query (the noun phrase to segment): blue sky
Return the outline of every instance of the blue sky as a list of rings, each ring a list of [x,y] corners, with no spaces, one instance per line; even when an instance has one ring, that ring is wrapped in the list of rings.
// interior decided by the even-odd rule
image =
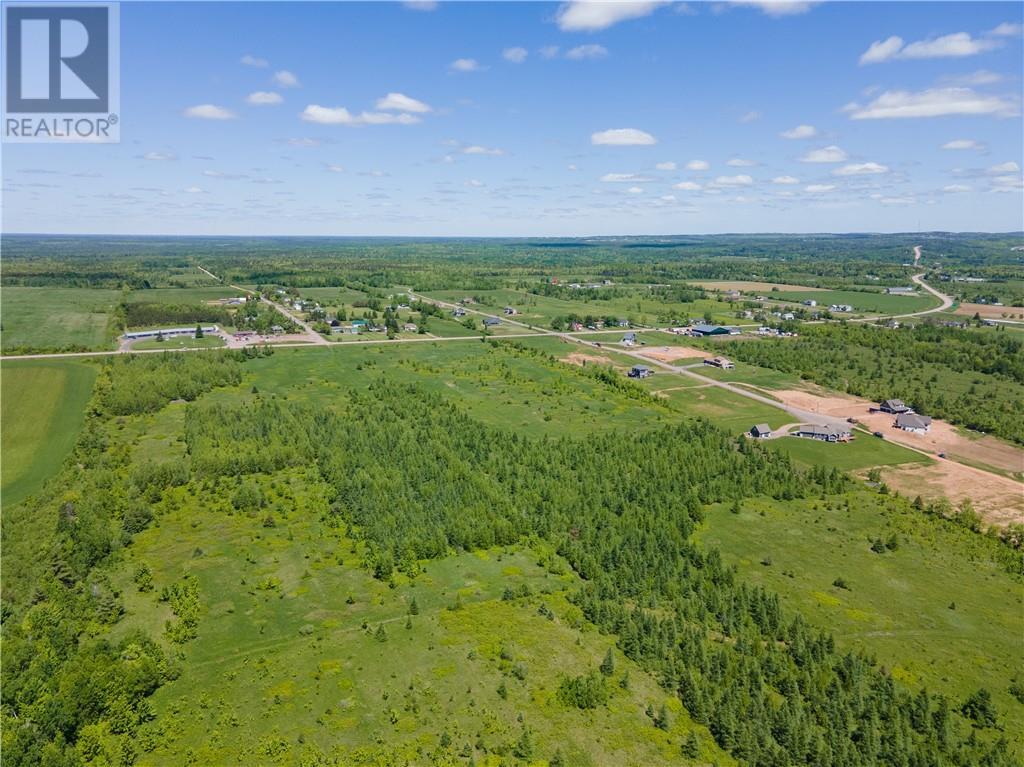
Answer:
[[[542,236],[747,232],[970,230],[1022,230],[1022,3],[655,3],[124,3],[121,7],[121,144],[10,144],[3,147],[3,231],[153,234],[498,235]]]

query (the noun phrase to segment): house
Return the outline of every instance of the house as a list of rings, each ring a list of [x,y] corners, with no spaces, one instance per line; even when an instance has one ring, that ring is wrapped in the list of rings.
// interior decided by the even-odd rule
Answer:
[[[645,378],[653,375],[653,370],[645,366],[637,365],[632,367],[628,374],[631,378]]]
[[[791,312],[785,312],[780,315],[780,318],[785,321],[790,321],[795,319],[795,315]]]
[[[403,326],[403,332],[418,332],[418,326],[414,323],[410,322],[406,322]]]
[[[810,299],[802,301],[803,305],[810,307],[815,307],[818,305],[817,304],[816,300]]]
[[[879,410],[885,413],[895,414],[912,413],[912,409],[899,399],[889,399],[880,403]]]
[[[367,320],[363,319],[353,319],[350,324],[355,327],[366,327],[368,324]]]
[[[916,292],[913,287],[888,287],[884,290],[887,294],[900,295],[908,295],[912,294]]]
[[[726,358],[717,355],[716,357],[704,359],[704,364],[706,365],[718,367],[722,369],[735,369],[735,364]]]
[[[905,431],[921,434],[929,433],[932,417],[918,415],[912,412],[905,412],[897,415],[894,424],[895,427]]]
[[[630,321],[625,319],[621,319],[617,321],[617,323],[618,327],[622,328],[626,328],[630,327]]]
[[[730,334],[731,330],[727,327],[715,325],[701,324],[696,324],[690,329],[692,334],[699,336],[725,335]]]
[[[629,332],[624,335],[621,341],[622,344],[628,346],[632,346],[636,344],[637,340],[637,336],[635,332]]]
[[[840,426],[824,426],[808,424],[801,426],[797,432],[797,436],[807,438],[815,439],[832,443],[839,442],[846,442],[852,440],[852,432],[849,428]]]
[[[279,325],[272,325],[270,329],[272,333],[277,334],[284,334],[284,328]]]
[[[509,316],[513,316],[518,313],[515,308],[507,305],[504,309],[504,314]]]
[[[466,310],[460,307],[456,307],[452,312],[453,316],[457,318],[466,316]]]
[[[492,327],[500,325],[502,323],[499,319],[491,317],[485,317],[482,324],[486,327]]]
[[[729,290],[725,292],[725,296],[728,300],[733,301],[740,299],[741,295],[740,291],[736,290]]]
[[[852,312],[854,308],[850,305],[842,304],[833,304],[828,308],[832,312]]]
[[[755,438],[762,439],[770,438],[772,434],[771,430],[768,424],[756,424],[750,431],[750,435]]]
[[[570,325],[570,329],[575,332],[582,331],[584,326],[578,322],[572,322]]]

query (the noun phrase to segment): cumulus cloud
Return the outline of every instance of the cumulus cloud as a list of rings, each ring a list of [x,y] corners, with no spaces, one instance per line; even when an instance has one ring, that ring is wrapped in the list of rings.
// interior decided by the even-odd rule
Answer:
[[[510,47],[503,50],[502,55],[505,60],[517,64],[522,63],[528,58],[528,52],[526,48],[515,46],[517,47]]]
[[[644,131],[633,128],[608,129],[607,130],[593,133],[591,137],[591,144],[598,145],[630,146],[653,145],[658,142],[654,136]]]
[[[414,115],[404,113],[396,114],[384,112],[362,112],[358,114],[351,113],[344,107],[337,107],[331,108],[315,104],[307,105],[300,118],[308,122],[327,125],[345,125],[352,126],[394,124],[410,125],[420,122],[420,118]]]
[[[460,58],[453,61],[449,66],[449,70],[456,72],[471,72],[480,71],[482,68],[480,64],[475,59],[469,58]]]
[[[189,194],[200,194],[204,193],[204,189],[200,187],[194,185],[187,187],[182,191]]]
[[[867,105],[852,103],[842,109],[849,113],[852,119],[898,119],[936,117],[950,115],[991,115],[1005,117],[1018,114],[1017,104],[1001,96],[979,94],[968,88],[930,88],[921,92],[898,91],[885,91]]]
[[[1024,25],[1017,23],[1011,23],[1005,22],[1000,24],[989,32],[990,35],[1000,37],[1018,37],[1024,35]]]
[[[499,148],[491,148],[478,145],[471,145],[462,149],[462,154],[473,155],[478,155],[501,156],[506,154],[504,150]]]
[[[431,112],[432,108],[423,102],[400,93],[392,92],[377,100],[375,107],[381,111],[397,111],[415,113],[421,114]]]
[[[272,79],[274,83],[283,88],[289,88],[300,87],[300,82],[295,74],[287,70],[280,70],[273,74]]]
[[[244,65],[260,68],[265,68],[270,64],[266,59],[257,57],[249,54],[241,56],[240,62]]]
[[[726,165],[732,167],[752,167],[758,164],[756,161],[742,158],[732,158],[726,162]]]
[[[943,191],[947,193],[962,193],[969,192],[973,189],[970,186],[961,184],[951,184],[943,187]]]
[[[597,44],[585,44],[573,48],[566,52],[565,58],[572,60],[598,59],[607,57],[608,51],[604,46]]]
[[[974,38],[967,32],[959,32],[925,40],[913,42],[904,45],[904,40],[897,36],[891,36],[885,40],[873,42],[858,60],[861,65],[879,63],[894,59],[962,58],[979,54],[1000,46],[999,40]]]
[[[757,8],[767,15],[775,17],[791,16],[806,13],[818,3],[814,1],[794,0],[733,0],[732,4]]]
[[[700,184],[690,181],[683,181],[676,184],[671,188],[683,191],[698,191],[702,188]]]
[[[800,158],[800,162],[811,163],[837,163],[842,162],[848,159],[847,153],[842,149],[834,144],[829,146],[809,151],[805,155]]]
[[[630,194],[640,194],[644,191],[641,187],[633,186],[626,190]]]
[[[779,176],[772,179],[772,184],[787,185],[794,185],[800,183],[799,179],[793,176],[787,175]]]
[[[634,0],[630,2],[610,2],[599,0],[573,0],[560,6],[556,19],[559,27],[564,31],[599,31],[610,27],[620,22],[649,15],[660,6],[664,4],[663,0]]]
[[[730,176],[717,176],[713,182],[715,186],[724,187],[749,186],[753,184],[753,180],[751,176],[744,174]]]
[[[780,136],[784,138],[794,140],[812,138],[818,135],[818,131],[813,125],[802,124],[780,133]]]
[[[972,139],[956,139],[943,144],[941,148],[945,150],[963,150],[982,149],[983,145]]]
[[[673,171],[677,169],[676,163],[671,161],[666,162],[660,162],[655,165],[656,170],[669,171]]]
[[[340,165],[335,164],[326,163],[325,168],[328,172],[337,173],[344,173],[344,167]]]
[[[1006,162],[991,166],[988,170],[989,173],[996,174],[1019,172],[1021,167],[1014,161]]]
[[[177,157],[174,153],[170,152],[151,151],[144,154],[142,158],[148,161],[172,161],[177,159]]]
[[[212,104],[200,104],[202,105],[190,106],[184,110],[184,116],[192,118],[214,120],[228,120],[233,119],[237,116],[228,109]]]
[[[837,187],[833,185],[823,184],[811,184],[804,187],[806,192],[814,194],[825,193],[833,190]]]
[[[608,183],[625,183],[634,182],[632,183],[653,181],[654,179],[651,177],[633,173],[607,173],[600,178],[600,181]]]
[[[686,164],[686,169],[693,171],[705,171],[709,170],[711,164],[706,161],[697,159],[699,160],[692,160]]]
[[[1003,81],[1003,76],[995,72],[984,69],[980,69],[970,73],[942,77],[942,82],[946,84],[968,86],[981,86],[990,85]]]
[[[849,164],[832,171],[832,175],[839,176],[874,175],[887,173],[890,169],[886,166],[875,162],[859,163]]]
[[[257,91],[249,94],[246,98],[246,102],[251,105],[274,105],[282,103],[283,100],[280,94],[275,92],[261,91]]]

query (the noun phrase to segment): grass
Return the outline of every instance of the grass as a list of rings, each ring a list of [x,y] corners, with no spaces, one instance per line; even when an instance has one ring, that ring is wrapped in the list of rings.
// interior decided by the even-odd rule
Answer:
[[[739,515],[722,506],[711,509],[699,538],[703,544],[721,550],[727,562],[737,565],[742,577],[780,593],[788,607],[800,611],[810,622],[832,632],[840,646],[869,651],[901,682],[952,696],[954,707],[980,686],[989,688],[1002,715],[1006,734],[1019,748],[1024,740],[1024,707],[1008,694],[1008,683],[1019,672],[1020,638],[1024,632],[1020,582],[1001,569],[982,538],[950,523],[922,520],[919,512],[875,493],[857,492],[842,497],[786,503],[758,499],[744,504]],[[872,540],[895,535],[899,548],[879,554],[870,549]],[[831,585],[837,577],[847,581],[848,590]]]
[[[851,443],[826,443],[808,438],[788,437],[771,440],[765,443],[771,448],[787,454],[800,466],[820,465],[845,471],[855,471],[877,466],[891,466],[910,463],[931,464],[933,459],[892,442],[858,432]]]
[[[160,349],[167,350],[201,348],[218,348],[224,346],[224,342],[219,336],[211,335],[205,335],[201,338],[195,338],[187,336],[175,336],[159,341],[155,339],[144,339],[134,342],[131,348],[135,350],[140,350]]]
[[[31,360],[5,362],[0,370],[3,397],[0,401],[3,451],[2,470],[2,502],[4,507],[15,505],[40,489],[46,480],[55,474],[72,448],[84,421],[85,409],[96,375],[96,368],[84,362]]]
[[[371,578],[362,566],[363,547],[344,532],[320,521],[328,502],[327,488],[300,470],[258,478],[269,503],[258,515],[233,513],[224,501],[226,492],[193,486],[174,491],[174,502],[162,504],[160,523],[137,537],[114,579],[124,591],[128,616],[117,626],[115,637],[138,627],[160,637],[164,621],[174,618],[156,595],[187,573],[197,578],[202,606],[198,637],[180,648],[182,676],[161,688],[152,701],[159,717],[142,739],[146,746],[140,762],[151,765],[297,762],[300,757],[357,750],[376,759],[418,762],[467,748],[480,763],[517,740],[525,727],[533,733],[536,758],[549,759],[559,748],[570,765],[679,764],[679,743],[691,728],[700,734],[706,760],[733,763],[714,747],[709,734],[689,720],[677,701],[616,651],[616,678],[613,680],[614,695],[606,707],[589,712],[564,707],[553,696],[563,675],[587,673],[598,665],[613,640],[597,633],[565,598],[576,578],[561,567],[555,571],[537,565],[538,553],[525,547],[469,552],[427,563],[415,580],[398,576],[394,588]],[[667,733],[655,728],[643,711],[649,703],[673,706],[672,726]],[[154,571],[154,591],[140,592],[131,579],[135,569],[144,562]],[[508,602],[501,597],[505,588],[531,593]],[[620,689],[614,682],[629,671],[629,690]],[[262,518],[270,513],[277,521],[267,528]],[[452,745],[442,748],[446,732]]]
[[[920,311],[939,305],[938,299],[922,291],[920,295],[904,296],[887,294],[879,292],[844,291],[839,290],[789,291],[781,290],[764,294],[770,299],[798,304],[806,300],[817,300],[816,310],[828,309],[830,304],[847,304],[853,307],[855,313],[901,314]]]
[[[112,349],[113,334],[108,331],[109,316],[120,299],[121,291],[111,289],[29,287],[1,287],[0,292],[2,307],[2,346],[5,354],[21,349],[49,349],[82,348],[90,350]]]

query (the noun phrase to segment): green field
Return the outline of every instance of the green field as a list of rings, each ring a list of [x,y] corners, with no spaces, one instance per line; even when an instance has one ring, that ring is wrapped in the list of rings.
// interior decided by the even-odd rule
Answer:
[[[992,557],[993,547],[955,525],[922,525],[918,514],[885,497],[863,491],[844,497],[788,503],[755,500],[744,504],[738,515],[721,506],[711,511],[699,539],[706,546],[718,548],[746,579],[771,588],[815,625],[829,628],[842,646],[870,651],[900,681],[915,687],[922,685],[961,701],[980,686],[986,686],[1004,714],[1000,724],[1019,749],[1024,738],[1024,706],[1008,693],[1009,681],[1020,672],[1020,638],[1024,632],[1020,580],[1007,574]],[[871,551],[872,540],[896,535],[897,550]],[[848,589],[834,587],[834,579],[845,579]]]
[[[817,440],[795,437],[787,437],[766,441],[769,447],[788,454],[799,466],[821,465],[845,471],[854,471],[877,466],[887,466],[911,463],[931,464],[933,460],[917,452],[888,441],[876,438],[864,432],[857,432],[853,441],[845,443],[825,443]]]
[[[679,705],[635,665],[617,653],[617,675],[629,672],[629,691],[619,690],[608,705],[591,713],[565,707],[553,698],[561,675],[583,673],[596,667],[613,642],[590,627],[565,597],[579,582],[557,559],[546,569],[537,565],[538,552],[523,548],[482,550],[430,562],[415,580],[400,578],[394,589],[372,578],[362,566],[363,545],[321,522],[327,489],[300,472],[259,478],[268,498],[264,512],[277,518],[273,529],[261,524],[261,516],[224,513],[219,496],[182,488],[159,526],[139,536],[115,579],[126,595],[127,618],[118,625],[115,638],[137,628],[159,635],[171,612],[156,598],[161,589],[188,574],[196,578],[204,608],[198,639],[182,648],[183,674],[155,696],[156,723],[143,735],[147,750],[139,764],[154,765],[290,762],[317,753],[379,753],[416,762],[423,749],[437,757],[466,749],[486,761],[484,749],[501,752],[530,730],[535,760],[550,759],[558,749],[571,765],[680,764],[677,742],[692,728],[700,734],[705,757],[725,766],[733,762],[715,747],[706,730],[693,724]],[[673,724],[667,733],[652,726],[643,708],[665,702],[673,708]],[[131,576],[143,562],[153,570],[154,590],[140,593]],[[503,601],[504,589],[531,595]],[[452,746],[441,746],[446,733]]]
[[[49,361],[6,361],[0,369],[2,444],[2,502],[5,508],[16,504],[41,488],[44,482],[55,474],[72,448],[83,423],[85,406],[90,396],[96,373],[95,367],[81,362]]]
[[[218,348],[224,346],[224,342],[219,336],[205,335],[201,338],[195,338],[187,336],[179,336],[167,338],[161,341],[154,339],[144,339],[133,342],[131,348],[135,350],[155,350],[159,349],[166,350],[202,348]]]
[[[2,315],[2,343],[4,354],[20,349],[41,350],[81,348],[92,350],[112,348],[113,332],[109,325],[110,314],[120,299],[121,291],[105,289],[22,287],[5,287],[0,288],[0,311]]]
[[[872,292],[829,290],[819,291],[774,291],[764,294],[772,300],[783,301],[799,304],[807,300],[817,300],[816,311],[825,310],[832,304],[847,304],[853,307],[854,314],[863,313],[894,314],[910,313],[924,310],[939,305],[938,299],[922,291],[919,295],[892,295],[879,292]]]

